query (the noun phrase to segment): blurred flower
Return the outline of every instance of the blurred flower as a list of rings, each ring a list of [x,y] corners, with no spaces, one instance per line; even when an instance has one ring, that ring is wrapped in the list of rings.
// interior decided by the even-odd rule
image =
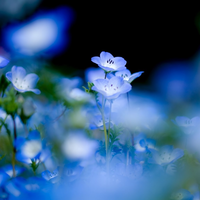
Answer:
[[[34,177],[28,178],[26,179],[21,177],[17,177],[8,181],[5,185],[5,189],[9,194],[9,199],[13,199],[26,200],[28,199],[31,200],[39,199],[37,200],[46,199],[50,199],[50,197],[48,195],[50,194],[50,190],[52,192],[50,185],[46,185],[49,183],[43,179],[38,177]]]
[[[95,141],[88,138],[81,133],[77,132],[76,132],[68,135],[65,139],[62,145],[62,149],[64,154],[69,158],[74,160],[85,159],[91,157],[93,154],[94,156],[95,151],[98,147],[98,143]]]
[[[4,58],[5,57],[0,56],[0,69],[5,67],[9,62],[10,61]]]
[[[85,78],[86,82],[93,82],[98,79],[101,79],[105,77],[105,73],[104,70],[100,69],[101,68],[97,68],[89,67],[91,68],[87,68],[85,71]]]
[[[173,119],[173,122],[181,128],[185,134],[189,134],[193,133],[198,130],[198,129],[200,125],[200,117],[197,116],[192,118],[192,119],[187,118],[189,117],[182,116],[178,116],[175,118],[175,122]]]
[[[89,124],[90,129],[95,129],[100,128],[98,129],[103,130],[103,122],[102,115],[100,114],[98,115],[94,115],[92,118],[90,125]],[[109,118],[107,114],[105,117],[105,123],[107,129],[109,125]],[[111,128],[113,124],[111,121]]]
[[[95,81],[94,82],[94,86],[92,87],[92,91],[93,90],[100,93],[107,99],[115,99],[119,97],[122,94],[126,93],[130,91],[132,87],[129,83],[125,82],[124,82],[122,77],[114,77],[109,80],[103,79],[98,79]]]
[[[136,151],[141,152],[145,152],[149,153],[150,151],[150,149],[155,149],[155,147],[156,141],[152,139],[146,138],[147,137],[143,134],[141,133],[135,137],[134,140],[135,144],[134,145]]]
[[[36,94],[40,94],[40,90],[38,89],[34,89],[35,86],[39,79],[39,77],[35,74],[33,73],[26,75],[26,70],[24,68],[20,67],[13,66],[11,70],[11,72],[7,72],[6,75],[7,79],[12,82],[13,85],[16,90],[23,93],[24,92],[31,91],[35,93]]]
[[[113,57],[113,55],[107,52],[102,51],[100,55],[100,57],[96,56],[91,58],[91,61],[97,64],[98,64],[99,67],[108,72],[113,71],[117,71],[126,69],[125,64],[126,66],[126,61],[121,57]]]
[[[193,200],[193,196],[189,191],[184,189],[180,189],[180,190],[172,194],[172,195],[170,199],[177,200]]]
[[[17,160],[25,163],[30,164],[33,162],[34,162],[37,164],[41,162],[45,161],[50,154],[50,150],[46,147],[46,145],[45,141],[41,141],[40,134],[37,130],[36,130],[29,132],[27,139],[26,139],[22,137],[18,137],[15,144],[17,150],[16,157]]]
[[[65,7],[60,7],[51,11],[41,12],[41,11],[30,19],[23,23],[15,24],[16,25],[11,24],[10,26],[4,28],[3,35],[3,40],[8,48],[13,51],[24,55],[33,56],[41,53],[45,56],[52,56],[62,51],[67,45],[69,41],[69,37],[67,31],[70,26],[73,16],[73,12],[71,8]]]
[[[46,170],[43,172],[41,173],[43,174],[41,174],[44,179],[48,181],[51,180],[51,182],[55,183],[57,176],[58,178],[59,172],[59,167],[57,167],[52,173],[48,170]]]
[[[130,83],[137,78],[140,77],[143,72],[144,71],[137,72],[131,75],[131,72],[127,69],[123,70],[121,70],[116,72],[113,74],[114,73],[109,73],[107,76],[108,79],[112,78],[114,76],[118,76],[123,78],[125,82],[126,81]]]
[[[162,149],[158,150],[151,149],[152,157],[153,158],[149,158],[149,162],[152,163],[157,164],[162,166],[167,165],[171,163],[173,163],[184,155],[184,154],[183,150],[178,148],[176,149],[174,149],[172,145],[166,145],[162,147],[160,148]]]
[[[13,167],[10,163],[9,165],[6,165],[1,168],[11,179],[13,176]],[[20,175],[25,169],[19,166],[15,165],[15,172],[16,176]]]

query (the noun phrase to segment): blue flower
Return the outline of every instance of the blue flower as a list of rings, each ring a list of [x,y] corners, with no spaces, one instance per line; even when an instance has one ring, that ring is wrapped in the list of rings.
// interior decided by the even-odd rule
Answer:
[[[10,178],[13,177],[13,166],[11,164],[7,164],[9,165],[6,165],[1,168]],[[19,166],[15,165],[15,172],[16,176],[20,175],[25,169]]]
[[[172,121],[178,126],[182,129],[185,134],[189,134],[194,133],[194,132],[199,130],[200,118],[200,117],[197,116],[190,119],[188,117],[182,116],[178,116],[175,118],[175,122],[173,119]]]
[[[9,62],[10,61],[4,58],[5,57],[0,56],[0,69],[5,67]]]
[[[126,66],[126,61],[121,57],[113,57],[113,55],[107,52],[102,51],[100,55],[100,57],[96,56],[91,58],[91,61],[97,64],[98,64],[98,66],[107,72],[123,70],[126,69],[125,64]]]
[[[178,148],[176,149],[174,149],[172,145],[167,145],[163,146],[159,151],[153,149],[151,150],[152,156],[153,157],[148,159],[150,160],[147,160],[151,163],[157,164],[163,166],[167,165],[171,163],[173,163],[184,155],[184,151],[183,150]]]
[[[37,130],[35,130],[30,132],[28,138],[26,139],[22,137],[18,137],[15,143],[16,149],[17,149],[16,158],[17,160],[25,163],[30,164],[33,162],[34,162],[37,164],[46,160],[50,154],[50,150],[46,147],[46,145],[45,141],[41,141],[40,134]]]
[[[123,70],[122,70],[115,73],[115,76],[120,76],[121,77],[126,81],[130,83],[137,78],[140,77],[143,72],[143,71],[138,72],[134,73],[131,75],[130,71],[127,69]]]
[[[13,85],[16,90],[22,93],[29,91],[31,91],[35,93],[36,94],[40,94],[40,90],[38,89],[34,89],[35,86],[39,79],[39,77],[35,74],[33,73],[26,75],[26,72],[24,68],[20,67],[13,66],[11,70],[11,72],[7,72],[6,75],[7,79],[12,82]]]
[[[125,82],[122,77],[114,77],[109,80],[103,79],[98,79],[94,81],[94,86],[92,87],[92,91],[93,90],[100,93],[107,99],[109,99],[109,100],[118,98],[120,95],[126,93],[130,91],[132,87],[129,83]]]
[[[52,10],[40,12],[37,13],[28,19],[23,21],[22,23],[12,23],[4,29],[2,34],[3,40],[4,45],[11,51],[19,53],[23,55],[31,56],[38,55],[42,55],[46,57],[50,57],[60,53],[68,46],[69,42],[69,35],[68,30],[73,20],[74,14],[73,10],[71,8],[62,6],[62,7],[55,8]]]
[[[180,190],[172,194],[171,199],[176,200],[193,200],[193,196],[189,191],[184,189],[180,189]]]
[[[144,152],[149,153],[150,151],[150,149],[155,149],[155,144],[156,144],[155,140],[147,138],[146,137],[144,134],[140,134],[136,136],[134,140],[135,140],[135,142],[134,146],[136,151],[140,152]]]
[[[55,183],[57,180],[57,178],[59,174],[59,167],[57,167],[52,173],[48,170],[43,171],[42,174],[41,174],[44,179],[48,181],[51,180],[52,183]]]

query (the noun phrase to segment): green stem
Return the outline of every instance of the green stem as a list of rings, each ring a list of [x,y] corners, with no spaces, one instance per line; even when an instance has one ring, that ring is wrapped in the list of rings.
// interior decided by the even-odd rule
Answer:
[[[109,117],[109,122],[108,135],[108,144],[109,142],[110,132],[110,128],[111,116],[112,102],[112,100],[110,100],[110,104]]]
[[[15,146],[17,137],[16,124],[14,117],[14,115],[12,116],[13,122],[14,133],[14,137],[13,152],[12,159],[13,173],[13,177],[17,176],[16,175],[15,168],[15,159],[16,147]]]
[[[1,125],[0,126],[0,133],[3,126],[4,125],[6,120],[8,116],[8,114],[6,114],[6,116],[3,121]]]
[[[108,148],[108,143],[107,132],[105,123],[104,112],[105,102],[104,101],[104,97],[102,97],[102,114],[103,124],[104,130],[105,142],[106,156],[107,158]]]
[[[107,72],[105,70],[105,78],[104,78],[105,80],[107,76]]]

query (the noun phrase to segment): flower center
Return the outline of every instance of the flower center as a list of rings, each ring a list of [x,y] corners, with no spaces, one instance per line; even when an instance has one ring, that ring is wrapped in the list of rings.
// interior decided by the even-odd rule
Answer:
[[[112,59],[108,59],[107,62],[109,64],[114,64],[114,61]]]

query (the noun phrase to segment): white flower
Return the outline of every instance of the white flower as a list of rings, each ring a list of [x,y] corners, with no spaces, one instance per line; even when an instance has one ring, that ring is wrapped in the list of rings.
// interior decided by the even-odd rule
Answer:
[[[122,94],[126,93],[130,91],[132,87],[129,83],[125,82],[124,82],[123,78],[119,77],[114,77],[109,80],[103,79],[98,79],[95,81],[94,82],[94,86],[92,87],[92,91],[93,90],[100,93],[107,99],[115,99],[119,97]]]
[[[20,67],[13,66],[11,70],[11,72],[7,72],[6,75],[7,79],[12,82],[13,85],[16,90],[23,93],[24,92],[31,91],[35,93],[36,94],[40,94],[40,90],[38,89],[34,89],[35,86],[39,79],[39,77],[35,74],[33,73],[26,75],[26,72],[24,68]]]
[[[91,58],[91,61],[97,64],[98,64],[99,67],[108,72],[113,71],[123,70],[126,69],[125,64],[126,66],[126,61],[121,57],[113,57],[113,55],[107,52],[102,51],[100,55],[100,57],[96,56]]]
[[[117,76],[121,77],[126,81],[130,83],[137,78],[140,77],[143,72],[143,71],[138,72],[134,73],[131,75],[130,71],[126,69],[124,70],[122,70],[115,73],[115,76]]]

